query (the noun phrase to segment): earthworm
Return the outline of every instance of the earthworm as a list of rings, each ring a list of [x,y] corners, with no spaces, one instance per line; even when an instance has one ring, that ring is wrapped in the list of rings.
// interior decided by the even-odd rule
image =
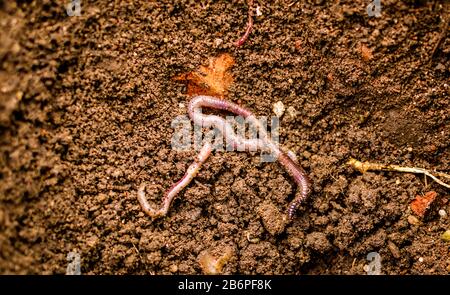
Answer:
[[[238,47],[239,47],[245,43],[249,36],[253,27],[253,0],[249,0],[247,1],[248,9],[248,20],[245,33],[244,34],[239,40],[235,42],[235,46]]]
[[[138,191],[138,199],[142,208],[150,217],[155,218],[161,217],[166,215],[169,209],[169,207],[173,199],[182,189],[188,185],[197,174],[201,166],[206,160],[209,156],[212,150],[212,144],[206,143],[202,148],[192,164],[188,168],[184,176],[177,182],[167,191],[163,197],[162,204],[162,208],[156,210],[151,207],[147,200],[145,196],[145,184],[141,185]]]
[[[229,142],[235,146],[242,145],[247,149],[265,149],[270,151],[293,178],[299,188],[294,198],[288,206],[288,214],[289,218],[293,218],[296,209],[307,197],[310,191],[310,181],[304,170],[297,162],[294,156],[284,152],[268,137],[266,132],[261,123],[250,111],[234,103],[221,99],[210,96],[196,96],[190,101],[188,109],[189,117],[196,125],[204,127],[214,127],[219,129]],[[138,199],[144,211],[153,218],[160,217],[167,214],[170,204],[173,199],[197,174],[202,164],[206,161],[212,150],[212,144],[206,143],[202,148],[194,161],[189,167],[185,175],[167,191],[163,198],[163,205],[161,209],[157,210],[153,209],[146,200],[144,190],[145,186],[142,184],[138,191]],[[214,115],[205,115],[201,113],[201,107],[227,111],[243,117],[250,123],[259,129],[260,138],[256,139],[245,139],[236,135],[231,125],[222,118]]]

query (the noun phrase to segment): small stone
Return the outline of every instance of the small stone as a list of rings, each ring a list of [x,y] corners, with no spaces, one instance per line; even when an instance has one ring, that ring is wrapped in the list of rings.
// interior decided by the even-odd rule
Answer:
[[[418,261],[421,263],[424,261],[423,257],[419,257]]]
[[[444,72],[446,68],[442,63],[438,63],[438,64],[435,68],[436,70]]]
[[[11,49],[11,52],[14,54],[20,53],[19,52],[21,48],[19,44],[18,43],[14,43]]]
[[[399,248],[391,241],[388,241],[388,247],[390,251],[394,257],[394,258],[398,259],[402,256],[401,255]]]
[[[295,118],[297,116],[297,112],[295,108],[291,106],[290,105],[287,109],[287,113],[288,113],[290,117]]]
[[[133,130],[133,125],[127,122],[127,123],[124,124],[124,130],[128,132],[134,131]]]
[[[169,267],[169,271],[172,273],[176,273],[178,270],[178,266],[174,264],[173,264]]]
[[[17,100],[21,100],[23,97],[24,93],[22,91],[18,91],[17,93],[16,91],[16,98]]]
[[[262,16],[261,7],[258,5],[256,8],[256,16]]]
[[[420,223],[420,221],[415,216],[411,215],[410,215],[408,217],[408,223],[410,223],[412,225],[419,225]]]
[[[441,237],[443,241],[444,240],[446,242],[450,242],[450,230],[448,230],[444,232]]]
[[[443,209],[439,210],[438,212],[440,216],[440,217],[445,218],[447,215],[446,211]]]
[[[217,47],[221,45],[223,43],[223,39],[217,38],[214,40],[214,45]]]
[[[280,101],[276,102],[273,106],[273,111],[277,117],[281,117],[284,113],[285,112],[285,108],[284,104]]]

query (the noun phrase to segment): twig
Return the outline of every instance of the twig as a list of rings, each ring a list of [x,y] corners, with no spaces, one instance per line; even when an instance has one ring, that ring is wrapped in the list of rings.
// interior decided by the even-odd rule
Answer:
[[[248,10],[248,20],[246,30],[244,34],[239,40],[235,42],[235,46],[238,47],[242,46],[248,38],[252,30],[253,26],[253,8],[254,0],[247,0]]]
[[[410,167],[406,167],[395,165],[387,165],[376,163],[365,162],[361,162],[353,158],[348,161],[348,164],[352,166],[356,169],[362,173],[364,173],[367,171],[387,171],[402,172],[419,174],[423,174],[431,178],[436,182],[441,185],[447,188],[450,188],[450,185],[445,183],[436,177],[438,177],[450,179],[450,175],[446,174],[442,172],[430,171],[422,168]]]

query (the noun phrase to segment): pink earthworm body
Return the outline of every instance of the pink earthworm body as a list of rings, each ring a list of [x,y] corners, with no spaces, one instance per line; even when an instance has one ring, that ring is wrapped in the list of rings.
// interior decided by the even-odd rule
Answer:
[[[253,0],[249,0],[247,1],[248,9],[248,20],[245,33],[244,34],[239,40],[235,42],[235,46],[238,47],[242,46],[248,38],[252,30],[253,26]]]
[[[221,99],[209,96],[196,96],[190,101],[188,109],[190,119],[198,126],[218,128],[230,143],[234,146],[243,146],[248,150],[264,149],[270,151],[293,178],[299,187],[294,198],[289,205],[287,211],[289,218],[292,218],[296,209],[304,199],[306,199],[310,191],[310,181],[302,167],[300,167],[295,158],[284,152],[269,138],[260,121],[248,110],[234,103]],[[175,196],[196,176],[202,164],[206,161],[212,150],[212,144],[206,143],[202,148],[194,161],[189,167],[184,176],[167,191],[163,198],[163,205],[161,209],[157,210],[153,209],[146,200],[144,190],[145,186],[142,184],[138,191],[138,199],[144,211],[153,218],[160,217],[167,214],[170,204]],[[260,138],[256,139],[246,139],[236,135],[231,125],[219,116],[202,114],[201,107],[227,111],[233,113],[246,119],[249,123],[258,128],[259,132]]]
[[[138,191],[138,199],[142,208],[150,217],[155,218],[161,217],[166,215],[169,209],[169,207],[173,199],[182,189],[188,185],[197,174],[201,166],[206,160],[209,156],[212,150],[211,144],[207,143],[202,148],[192,164],[188,168],[184,176],[169,189],[165,194],[162,201],[162,207],[157,210],[153,209],[148,202],[145,196],[145,186],[143,183],[140,187]]]

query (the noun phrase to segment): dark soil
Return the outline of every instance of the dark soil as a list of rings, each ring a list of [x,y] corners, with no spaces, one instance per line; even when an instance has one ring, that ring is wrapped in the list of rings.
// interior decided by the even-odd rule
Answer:
[[[365,274],[368,252],[379,252],[382,260],[382,274],[450,274],[450,243],[441,239],[442,233],[450,228],[450,219],[438,215],[436,210],[443,209],[450,214],[449,190],[418,175],[380,172],[361,174],[345,164],[349,158],[433,169],[450,173],[450,41],[443,33],[449,17],[449,2],[382,0],[381,18],[369,17],[365,9],[370,1],[258,1],[262,15],[255,17],[255,27],[247,42],[238,49],[233,44],[243,33],[247,20],[246,1],[137,1],[81,0],[81,16],[68,17],[63,1],[17,1],[0,1],[0,273],[31,274],[66,273],[68,253],[75,251],[81,255],[81,272],[87,274],[200,274],[199,256],[204,250],[217,258],[223,249],[231,249],[232,256],[223,268],[223,273],[264,274]],[[296,188],[292,179],[278,163],[260,163],[258,154],[231,152],[215,152],[202,168],[197,178],[174,200],[167,217],[152,222],[141,209],[136,197],[137,188],[143,181],[154,194],[151,202],[159,202],[162,193],[181,177],[195,156],[196,151],[180,152],[171,149],[172,119],[185,114],[188,101],[185,85],[173,81],[172,77],[194,70],[222,52],[230,53],[237,61],[231,72],[235,79],[227,98],[250,109],[259,116],[273,116],[273,104],[280,100],[292,110],[281,118],[280,143],[295,152],[314,183],[310,199],[301,205],[292,222],[283,222],[284,214]],[[416,196],[432,190],[438,192],[438,203],[426,219],[412,225],[410,203]]]

